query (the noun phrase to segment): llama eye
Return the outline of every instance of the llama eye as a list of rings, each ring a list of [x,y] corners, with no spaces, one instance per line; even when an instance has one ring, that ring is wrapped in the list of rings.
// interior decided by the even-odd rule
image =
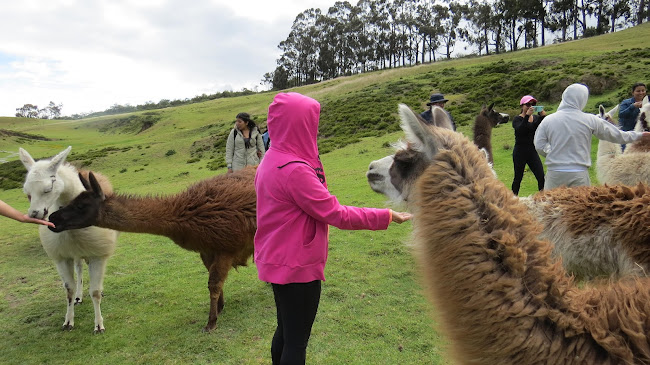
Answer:
[[[31,197],[32,199],[31,195],[27,195],[28,201],[32,202],[31,201]]]

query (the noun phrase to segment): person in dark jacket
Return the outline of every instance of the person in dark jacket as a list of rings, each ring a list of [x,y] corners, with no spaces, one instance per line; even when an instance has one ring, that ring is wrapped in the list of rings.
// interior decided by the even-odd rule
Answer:
[[[639,82],[632,85],[632,98],[626,99],[621,102],[619,108],[619,121],[620,129],[624,131],[629,131],[634,130],[636,124],[636,120],[639,114],[643,99],[646,95],[646,85]]]
[[[543,190],[545,182],[543,165],[534,145],[534,137],[536,130],[546,115],[545,111],[540,111],[538,115],[534,115],[534,107],[538,101],[531,95],[525,95],[520,101],[521,113],[512,120],[515,136],[515,143],[513,151],[514,178],[512,184],[512,190],[517,196],[520,189],[520,185],[523,178],[526,165],[528,165],[538,182],[538,191]]]
[[[426,104],[430,108],[419,115],[429,124],[433,124],[432,111],[433,106],[437,106],[444,109],[445,104],[449,99],[444,98],[443,94],[435,93],[430,96],[430,101]],[[453,118],[449,112],[445,110],[451,121],[453,130],[456,131],[456,125]]]

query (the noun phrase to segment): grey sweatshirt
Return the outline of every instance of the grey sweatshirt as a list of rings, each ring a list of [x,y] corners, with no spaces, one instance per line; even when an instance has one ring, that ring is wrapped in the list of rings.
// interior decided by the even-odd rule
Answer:
[[[627,132],[622,131],[608,122],[601,119],[595,115],[581,111],[586,105],[589,95],[588,87],[581,84],[572,84],[565,89],[562,96],[562,100],[556,112],[548,116],[542,121],[535,134],[534,141],[535,147],[539,154],[546,157],[545,163],[550,171],[574,171],[587,170],[591,165],[591,143],[592,135],[612,143],[625,144],[641,139],[642,133],[633,131]]]

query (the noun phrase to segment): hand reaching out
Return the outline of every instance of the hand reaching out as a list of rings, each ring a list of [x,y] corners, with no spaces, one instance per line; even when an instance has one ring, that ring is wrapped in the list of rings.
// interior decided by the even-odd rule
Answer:
[[[394,222],[400,224],[411,219],[413,217],[411,213],[391,211],[392,213],[392,222]]]

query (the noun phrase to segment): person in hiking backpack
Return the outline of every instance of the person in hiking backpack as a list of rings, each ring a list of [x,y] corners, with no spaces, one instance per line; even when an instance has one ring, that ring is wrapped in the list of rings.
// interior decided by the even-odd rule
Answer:
[[[226,147],[226,162],[229,173],[239,170],[247,166],[255,166],[259,164],[265,153],[264,142],[258,128],[251,118],[249,114],[244,112],[237,114],[236,119],[235,126],[231,131],[228,137]]]
[[[394,212],[390,209],[363,208],[341,205],[335,196],[328,191],[323,166],[319,157],[317,142],[320,106],[316,100],[297,93],[277,93],[268,111],[268,128],[273,137],[273,146],[257,169],[255,179],[255,188],[257,195],[257,228],[254,244],[254,261],[257,267],[259,279],[272,285],[276,307],[277,324],[271,344],[272,364],[305,364],[307,345],[319,303],[328,249],[329,225],[348,230],[386,230],[391,222],[401,223],[411,218],[409,213]]]

